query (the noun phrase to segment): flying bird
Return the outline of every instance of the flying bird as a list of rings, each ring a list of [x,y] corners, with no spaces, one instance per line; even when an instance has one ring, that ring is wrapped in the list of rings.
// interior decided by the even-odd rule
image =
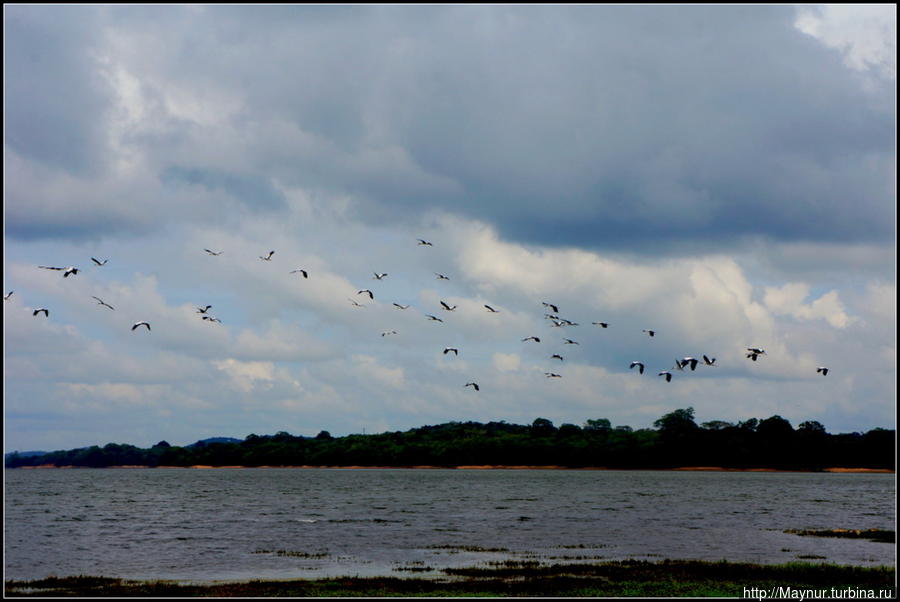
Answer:
[[[597,325],[603,327],[601,328],[606,328],[608,327],[608,323],[606,322],[592,322],[593,325]]]
[[[680,360],[681,366],[685,367],[689,364],[693,372],[700,361],[695,358],[691,357],[685,357]]]
[[[489,312],[494,313],[499,313],[499,311],[486,304],[484,306]]]
[[[745,356],[755,362],[759,355],[766,353],[764,349],[756,348],[747,348],[748,353]]]
[[[4,296],[4,301],[6,301],[10,300],[11,296],[13,295],[14,291],[11,291],[5,295]]]
[[[92,260],[96,265],[101,266],[105,265],[108,261],[108,259],[104,259],[102,262],[99,260],[93,257],[91,257]]]
[[[222,254],[223,252],[224,251],[215,252],[209,249],[205,249],[207,248],[203,249],[209,254],[213,256],[217,256]]]
[[[523,342],[531,340],[535,340],[534,341],[539,343],[541,342],[540,338],[535,336],[530,336],[532,337],[523,338],[522,340]]]
[[[202,320],[208,321],[211,322],[221,323],[221,320],[215,317],[211,316],[202,316]],[[149,325],[148,328],[149,330]]]
[[[680,371],[684,371],[684,364],[682,364],[681,360],[680,360],[676,358],[675,361],[675,368]]]
[[[361,294],[365,293],[369,295],[370,299],[374,300],[374,294],[368,289],[359,290],[357,294]]]
[[[197,307],[197,313],[205,314],[212,306],[210,305],[206,305],[205,307],[201,308],[202,307]]]
[[[458,356],[458,348],[448,347],[443,350],[443,354],[445,355],[452,351],[454,354]]]
[[[44,308],[38,308],[33,311],[33,316],[35,316],[39,313],[43,312],[45,315],[45,317],[49,317],[49,313],[48,309]]]
[[[427,317],[431,320],[441,322],[443,322],[443,320],[432,315],[428,314]]]
[[[423,239],[417,239],[418,243],[418,246],[433,246],[432,243],[427,241]]]
[[[668,371],[662,371],[657,375],[661,376],[665,376],[666,382],[670,382],[672,378],[672,374]]]
[[[270,261],[273,254],[276,251],[272,250],[265,256],[260,256],[260,259],[268,261]]]
[[[558,359],[561,361],[565,360],[564,359],[561,355],[557,354],[553,354],[551,357],[551,359]]]
[[[79,269],[72,266],[64,267],[37,266],[40,268],[61,271],[63,271],[63,278],[67,277],[70,275],[74,275],[78,273]]]
[[[348,298],[348,299],[354,307],[365,307],[354,300]]]
[[[448,311],[452,311],[456,309],[457,305],[449,306],[448,304],[441,300],[440,303],[444,309]]]
[[[394,330],[390,330],[392,331],[386,331],[381,333],[381,335],[382,337],[393,334],[395,335],[398,333]]]
[[[380,280],[387,276],[389,274],[385,273],[375,273],[373,272],[374,276],[374,279]]]
[[[651,337],[653,337],[655,335],[655,331],[654,330],[650,330],[644,329],[645,330],[641,331],[646,333]]]
[[[545,375],[549,378],[561,378],[561,375],[559,374],[554,373],[550,372],[545,372]]]
[[[105,306],[114,311],[114,307],[106,303],[101,299],[99,297],[93,296],[91,297],[98,301],[98,304]]]
[[[464,387],[473,386],[474,388],[474,390],[479,391],[480,389],[479,385],[477,383],[471,382],[464,385]]]
[[[146,326],[148,331],[150,331],[151,330],[150,325],[148,322],[144,321],[139,321],[141,322],[136,322],[131,328],[132,332],[140,326]]]
[[[555,305],[550,303],[544,302],[542,302],[542,305],[551,309],[554,313],[558,313],[559,311],[558,306]]]
[[[579,343],[576,341],[566,338],[564,340],[564,344],[574,344],[578,345]]]
[[[639,373],[643,375],[644,369],[644,364],[641,362],[637,361],[633,361],[628,368],[632,369],[636,366],[640,367],[639,368]]]
[[[410,305],[409,304],[405,305],[401,305],[397,303],[393,303],[394,306],[402,310],[404,310],[410,307]]]
[[[300,272],[304,278],[308,278],[308,274],[306,270],[299,268],[294,270],[293,270],[289,273],[295,273]]]
[[[711,359],[705,355],[701,356],[703,357],[704,365],[709,366],[715,366],[715,364],[716,358],[711,358]]]
[[[827,367],[818,367],[817,369],[817,373],[821,373],[823,376],[827,375],[827,374],[829,370]]]
[[[437,279],[449,280],[449,277],[446,276],[442,274],[436,273]]]

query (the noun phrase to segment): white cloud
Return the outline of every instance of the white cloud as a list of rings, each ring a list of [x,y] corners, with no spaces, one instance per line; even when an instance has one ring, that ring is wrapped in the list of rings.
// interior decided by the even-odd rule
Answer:
[[[873,70],[885,78],[896,79],[896,6],[888,4],[880,5],[855,4],[851,5],[829,4],[827,5],[799,7],[795,27],[801,31],[816,38],[826,45],[842,51],[846,65],[860,71]]]
[[[852,319],[845,311],[837,291],[833,290],[819,297],[808,304],[802,303],[810,294],[810,287],[802,283],[788,283],[781,287],[766,287],[764,299],[766,305],[775,315],[789,315],[796,318],[805,320],[822,319],[826,321],[835,328],[846,328]]]

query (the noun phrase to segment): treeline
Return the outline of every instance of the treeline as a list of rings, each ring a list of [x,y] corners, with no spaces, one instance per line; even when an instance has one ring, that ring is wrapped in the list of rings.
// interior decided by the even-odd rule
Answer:
[[[455,422],[379,434],[332,437],[326,430],[313,437],[295,436],[283,431],[272,435],[250,435],[236,443],[211,442],[178,447],[163,441],[148,449],[117,443],[32,456],[8,455],[4,463],[7,468],[42,465],[96,467],[131,465],[160,466],[366,466],[555,465],[567,467],[668,468],[683,466],[719,466],[729,468],[764,468],[806,470],[839,467],[895,469],[895,431],[877,428],[864,433],[830,434],[816,421],[805,421],[795,428],[781,416],[737,422],[712,421],[697,425],[692,408],[675,410],[655,421],[653,429],[633,429],[627,426],[612,426],[608,419],[590,419],[581,426],[570,424],[555,425],[543,417],[526,426],[502,422]]]

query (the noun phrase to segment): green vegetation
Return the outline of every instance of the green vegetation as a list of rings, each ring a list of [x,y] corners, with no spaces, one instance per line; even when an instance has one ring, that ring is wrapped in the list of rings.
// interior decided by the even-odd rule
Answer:
[[[284,431],[264,436],[250,434],[241,442],[208,442],[179,448],[163,441],[148,449],[117,443],[32,456],[11,454],[4,459],[7,468],[43,465],[97,467],[129,465],[160,466],[410,466],[519,465],[624,468],[669,468],[683,466],[718,466],[728,468],[765,468],[799,470],[817,470],[833,466],[895,469],[895,431],[877,428],[864,433],[829,434],[819,422],[805,421],[795,430],[788,421],[778,415],[762,420],[754,418],[734,424],[718,420],[696,425],[693,408],[675,410],[654,422],[654,429],[633,429],[627,426],[612,427],[609,419],[590,419],[582,426],[567,423],[557,427],[546,418],[537,418],[530,426],[502,422],[454,422],[380,434],[333,437],[324,430],[315,437],[294,436]]]
[[[364,578],[352,577],[302,580],[264,581],[202,585],[181,584],[168,581],[133,581],[84,576],[26,581],[7,581],[5,594],[9,597],[35,596],[46,597],[76,596],[89,597],[139,596],[146,597],[389,597],[412,596],[445,597],[476,596],[515,597],[744,597],[744,588],[772,588],[857,590],[862,589],[885,590],[884,598],[896,597],[895,567],[860,567],[813,563],[791,563],[779,565],[692,561],[672,561],[652,562],[631,560],[593,564],[549,565],[511,563],[498,567],[442,570],[449,577],[432,579],[385,577]]]
[[[869,529],[862,530],[846,529],[810,530],[788,529],[783,532],[802,536],[835,537],[857,539],[865,539],[878,542],[892,543],[896,543],[896,538],[895,531],[891,530]]]

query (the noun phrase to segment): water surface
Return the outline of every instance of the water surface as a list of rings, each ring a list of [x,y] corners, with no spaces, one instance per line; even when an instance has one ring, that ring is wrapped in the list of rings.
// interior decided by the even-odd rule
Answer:
[[[896,565],[896,545],[860,540],[798,536],[782,532],[787,529],[895,529],[896,476],[887,474],[533,470],[341,469],[116,469],[24,470],[5,470],[5,579],[26,579],[83,574],[136,579],[171,579],[202,582],[262,578],[290,578],[344,575],[430,575],[445,567],[473,566],[506,561],[581,562],[627,559],[696,559],[778,563],[801,560],[860,565]]]

